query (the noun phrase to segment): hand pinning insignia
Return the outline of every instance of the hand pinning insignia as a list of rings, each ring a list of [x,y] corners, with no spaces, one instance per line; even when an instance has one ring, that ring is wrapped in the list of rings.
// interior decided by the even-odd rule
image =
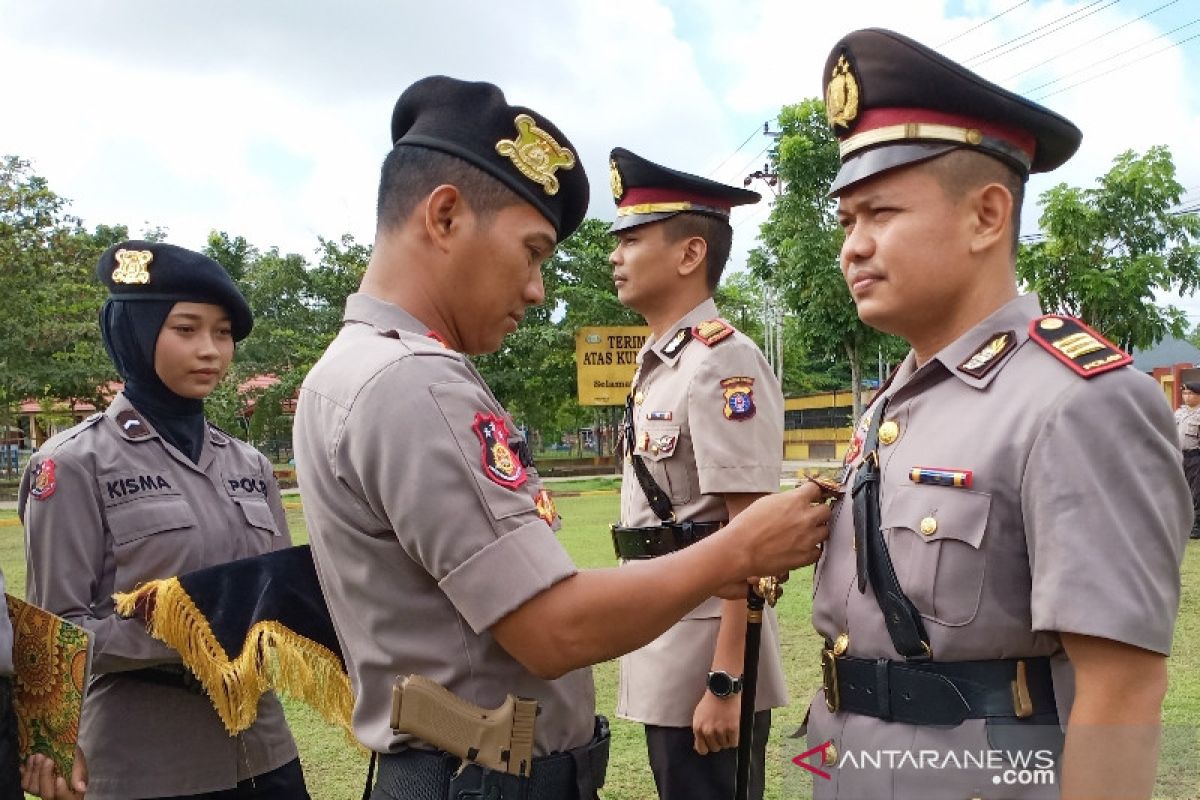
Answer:
[[[505,421],[494,414],[485,414],[477,412],[472,428],[480,439],[482,450],[482,463],[485,475],[495,483],[509,489],[516,489],[526,482],[528,475],[525,468],[508,444],[508,433]]]

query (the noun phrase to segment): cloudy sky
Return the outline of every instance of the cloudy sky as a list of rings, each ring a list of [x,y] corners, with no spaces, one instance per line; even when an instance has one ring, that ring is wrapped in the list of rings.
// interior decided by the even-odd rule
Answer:
[[[160,0],[0,0],[0,73],[6,76],[0,125],[0,152],[29,159],[88,225],[163,226],[173,242],[199,248],[211,228],[242,235],[258,246],[311,254],[318,236],[371,238],[377,169],[387,150],[390,108],[405,85],[435,72],[500,84],[511,102],[537,108],[568,132],[593,180],[592,216],[612,218],[605,159],[615,144],[678,167],[735,183],[762,166],[770,140],[759,132],[783,105],[821,94],[823,60],[838,37],[858,27],[887,26],[930,44],[1004,86],[1040,100],[1079,124],[1085,135],[1080,153],[1059,172],[1031,180],[1031,197],[1060,181],[1089,186],[1122,150],[1169,144],[1190,202],[1200,198],[1200,82],[1185,77],[1200,75],[1200,2],[1185,0],[864,0],[848,3],[787,0],[612,0],[405,2],[400,0],[164,2]],[[739,260],[750,245],[769,205],[765,202],[735,215]],[[1200,301],[1184,305],[1200,321]],[[1036,210],[1029,211],[1025,228],[1036,227]]]

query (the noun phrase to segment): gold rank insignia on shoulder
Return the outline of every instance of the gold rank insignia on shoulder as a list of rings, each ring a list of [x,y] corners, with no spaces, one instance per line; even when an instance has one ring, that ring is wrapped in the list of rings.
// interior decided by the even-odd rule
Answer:
[[[1069,316],[1051,314],[1030,321],[1030,337],[1057,359],[1082,377],[1089,378],[1130,364],[1133,360],[1131,356],[1123,351],[1080,320]]]
[[[719,319],[714,319],[702,322],[692,328],[692,335],[701,342],[710,347],[732,335],[735,329],[727,323]]]
[[[957,369],[962,372],[978,379],[982,378],[998,365],[1004,356],[1015,347],[1016,339],[1015,332],[1009,331],[990,335],[985,343],[967,358]]]
[[[555,195],[559,189],[559,182],[554,173],[559,169],[569,170],[575,166],[576,160],[572,151],[558,144],[548,132],[538,127],[532,117],[526,114],[519,114],[514,121],[519,135],[513,140],[500,139],[495,146],[498,153],[510,159],[520,172],[533,181],[540,184],[547,195]]]
[[[148,284],[150,280],[149,267],[154,257],[152,252],[147,250],[134,250],[118,249],[114,255],[117,265],[112,274],[112,282],[119,284]]]
[[[624,188],[621,173],[620,175],[619,167],[615,159],[610,159],[609,165],[610,167],[610,186],[614,200],[619,202],[624,194]]]
[[[831,126],[839,126],[849,129],[858,115],[860,91],[858,83],[851,64],[843,52],[834,68],[826,88],[826,107],[827,119]]]

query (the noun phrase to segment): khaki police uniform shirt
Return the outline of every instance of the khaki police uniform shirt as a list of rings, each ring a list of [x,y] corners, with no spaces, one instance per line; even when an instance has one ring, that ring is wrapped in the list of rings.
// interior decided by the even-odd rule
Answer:
[[[205,695],[121,676],[124,671],[180,663],[178,653],[147,635],[143,621],[114,616],[112,593],[130,591],[144,581],[172,576],[289,546],[290,538],[278,488],[268,459],[246,444],[211,427],[196,464],[160,438],[120,393],[108,410],[47,441],[30,462],[20,488],[18,511],[26,527],[28,600],[90,630],[93,646],[92,679],[85,702],[78,738],[89,767],[88,799],[95,800],[194,794],[232,788],[239,781],[274,769],[298,757],[279,702],[273,694],[263,695],[255,724],[237,737],[229,736]],[[48,470],[52,470],[53,492],[45,493]]]
[[[389,724],[392,688],[397,675],[424,674],[468,702],[490,709],[500,705],[508,694],[536,698],[541,706],[535,729],[535,755],[583,746],[593,738],[594,692],[590,668],[577,670],[551,682],[534,676],[500,646],[489,630],[498,620],[577,570],[536,506],[541,484],[535,470],[519,455],[525,449],[522,434],[466,357],[430,338],[428,328],[400,308],[360,292],[347,299],[345,326],[303,382],[294,429],[297,468],[316,567],[347,664],[356,700],[353,721],[357,739],[376,752],[394,752],[409,744],[410,737],[393,733]]]
[[[1174,417],[1179,437],[1181,449],[1185,451],[1200,449],[1200,405],[1193,408],[1185,404],[1176,409]]]
[[[642,458],[655,482],[669,495],[677,520],[724,521],[729,518],[723,495],[729,493],[773,493],[779,490],[783,441],[783,400],[779,383],[755,343],[739,331],[711,345],[693,339],[679,348],[671,346],[677,332],[719,317],[715,303],[709,298],[682,318],[663,339],[649,338],[638,355],[638,370],[634,382],[634,453]],[[617,714],[624,718],[653,725],[691,728],[694,710],[703,697],[715,650],[721,611],[720,598],[710,598],[652,643],[621,658]],[[787,705],[786,683],[781,666],[777,618],[772,608],[764,616],[756,708],[760,710]],[[656,526],[661,523],[650,507],[629,460],[624,461],[621,500],[621,524],[627,526]],[[728,395],[748,390],[753,412],[732,412]]]
[[[911,352],[880,396],[891,397],[884,418],[896,426],[880,443],[882,530],[901,586],[922,615],[936,661],[1052,656],[1060,722],[1067,722],[1074,682],[1058,632],[1101,637],[1168,654],[1180,595],[1180,563],[1193,515],[1169,408],[1154,380],[1128,367],[1083,379],[1028,336],[1030,321],[1041,315],[1035,295],[1015,298],[918,368]],[[997,771],[986,769],[853,768],[843,759],[894,749],[902,752],[981,753],[1001,740],[982,720],[971,719],[954,728],[916,727],[848,713],[830,714],[820,691],[809,709],[808,747],[832,741],[842,765],[813,778],[815,797],[870,798],[1056,797],[1057,786],[996,785]],[[848,633],[850,657],[899,659],[869,584],[864,594],[857,590],[851,502],[848,495],[834,508],[829,539],[815,571],[813,625],[828,643]],[[919,484],[910,478],[914,466],[973,472],[971,488]],[[1006,332],[1015,346],[997,356],[980,378],[958,369]],[[846,484],[851,486],[862,455],[856,452],[878,398],[855,432]]]

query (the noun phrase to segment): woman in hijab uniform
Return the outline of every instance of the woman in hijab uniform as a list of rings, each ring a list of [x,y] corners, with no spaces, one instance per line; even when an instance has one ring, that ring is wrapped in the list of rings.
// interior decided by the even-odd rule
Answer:
[[[248,304],[222,266],[202,255],[168,244],[131,241],[110,247],[99,260],[98,275],[111,291],[99,317],[105,347],[125,384],[107,410],[50,439],[31,460],[20,486],[18,510],[27,534],[28,599],[90,630],[93,640],[92,676],[79,730],[88,800],[172,797],[308,799],[295,745],[276,696],[267,693],[259,703],[256,723],[242,734],[231,738],[196,682],[186,676],[176,652],[147,635],[143,621],[114,616],[113,592],[128,592],[140,583],[286,547],[291,543],[279,490],[268,459],[250,446],[207,424],[202,403],[225,375],[236,346],[252,329]],[[26,766],[26,787],[48,796],[76,796],[61,778],[40,782],[49,772],[40,761]],[[76,774],[74,790],[80,791],[84,774]]]

